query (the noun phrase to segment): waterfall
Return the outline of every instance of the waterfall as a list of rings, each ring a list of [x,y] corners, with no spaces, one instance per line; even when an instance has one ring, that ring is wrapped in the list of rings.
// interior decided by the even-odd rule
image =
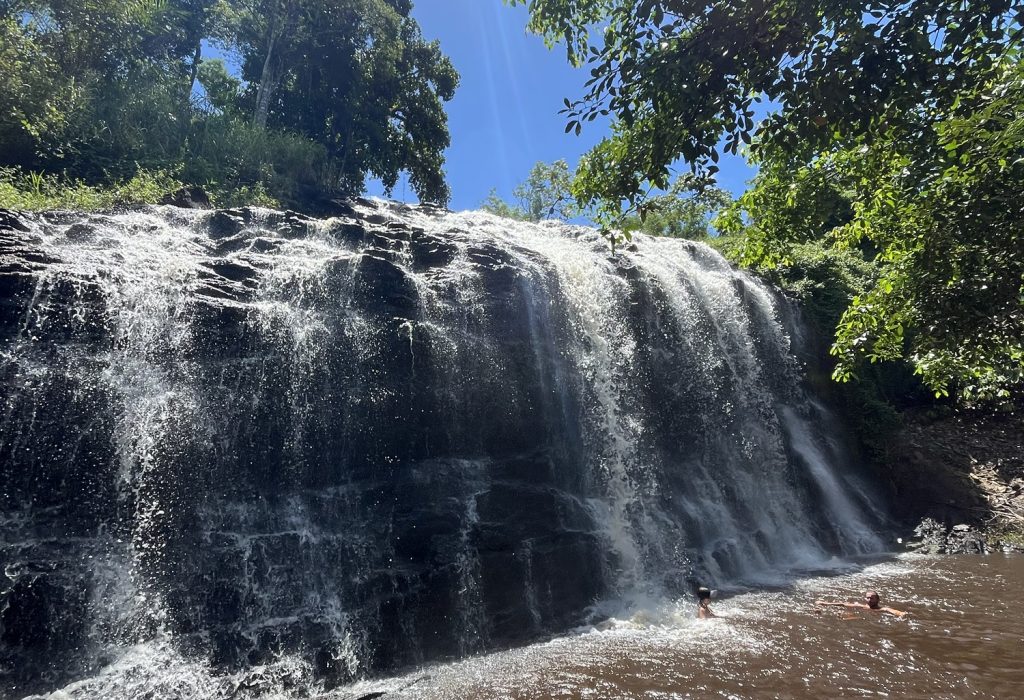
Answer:
[[[344,215],[321,220],[258,208],[206,212],[157,207],[127,213],[7,215],[0,226],[0,673],[0,694],[15,697],[62,687],[70,696],[230,697],[305,684],[321,688],[359,677],[528,641],[582,623],[599,602],[634,595],[679,596],[699,581],[719,586],[757,585],[840,558],[879,551],[882,514],[871,487],[849,461],[834,415],[806,388],[788,302],[701,243],[643,237],[614,257],[592,229],[551,222],[524,224],[477,212],[457,213],[360,200]]]

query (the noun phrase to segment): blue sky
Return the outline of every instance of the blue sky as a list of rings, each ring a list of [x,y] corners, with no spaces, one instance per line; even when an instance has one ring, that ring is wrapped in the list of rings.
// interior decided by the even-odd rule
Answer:
[[[413,13],[427,39],[438,39],[462,78],[454,99],[447,106],[452,144],[447,152],[446,171],[452,191],[451,209],[477,209],[493,187],[508,200],[515,185],[526,177],[534,162],[565,159],[574,167],[579,157],[607,134],[607,124],[596,122],[586,125],[582,135],[564,134],[565,118],[558,114],[564,98],[582,97],[589,70],[571,68],[561,45],[549,50],[540,37],[526,33],[527,13],[523,6],[508,7],[499,0],[415,0]],[[741,157],[723,156],[719,177],[720,185],[738,195],[753,172]],[[415,202],[414,192],[402,182],[396,186],[392,198]],[[379,184],[369,183],[371,194],[380,194]]]

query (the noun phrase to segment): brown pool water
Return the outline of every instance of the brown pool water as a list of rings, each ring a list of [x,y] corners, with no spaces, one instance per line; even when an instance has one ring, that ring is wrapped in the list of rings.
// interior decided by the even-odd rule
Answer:
[[[720,599],[712,604],[720,619],[695,620],[693,600],[638,604],[596,628],[543,643],[426,669],[400,678],[360,684],[331,693],[335,698],[379,698],[477,700],[529,698],[827,698],[882,697],[905,698],[1024,698],[1024,557],[1011,555],[930,557],[903,555],[853,573],[802,579],[781,590],[750,592]],[[902,620],[875,613],[815,608],[816,598],[860,599],[867,588],[879,589],[884,603],[912,613]]]

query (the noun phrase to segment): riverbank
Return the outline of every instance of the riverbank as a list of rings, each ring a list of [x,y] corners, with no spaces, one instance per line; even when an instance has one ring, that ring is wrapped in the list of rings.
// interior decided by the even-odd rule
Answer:
[[[906,524],[917,525],[918,544],[925,551],[939,553],[967,553],[983,551],[1024,551],[1024,418],[1018,413],[957,412],[940,416],[924,409],[904,412],[901,430],[896,431],[881,467],[896,500],[896,513]]]

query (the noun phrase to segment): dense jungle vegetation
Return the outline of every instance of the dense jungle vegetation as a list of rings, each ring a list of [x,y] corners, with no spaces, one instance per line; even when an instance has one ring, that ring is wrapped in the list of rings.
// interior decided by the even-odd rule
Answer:
[[[323,197],[361,193],[367,176],[379,177],[386,188],[392,188],[403,170],[421,200],[445,203],[450,195],[442,171],[444,149],[450,144],[444,103],[452,98],[459,77],[437,43],[425,41],[411,16],[412,0],[0,0],[0,194],[7,206],[44,207],[56,203],[84,207],[150,198],[180,182],[205,186],[218,204],[253,203],[295,205]],[[231,71],[220,58],[203,58],[212,46],[240,62]]]

